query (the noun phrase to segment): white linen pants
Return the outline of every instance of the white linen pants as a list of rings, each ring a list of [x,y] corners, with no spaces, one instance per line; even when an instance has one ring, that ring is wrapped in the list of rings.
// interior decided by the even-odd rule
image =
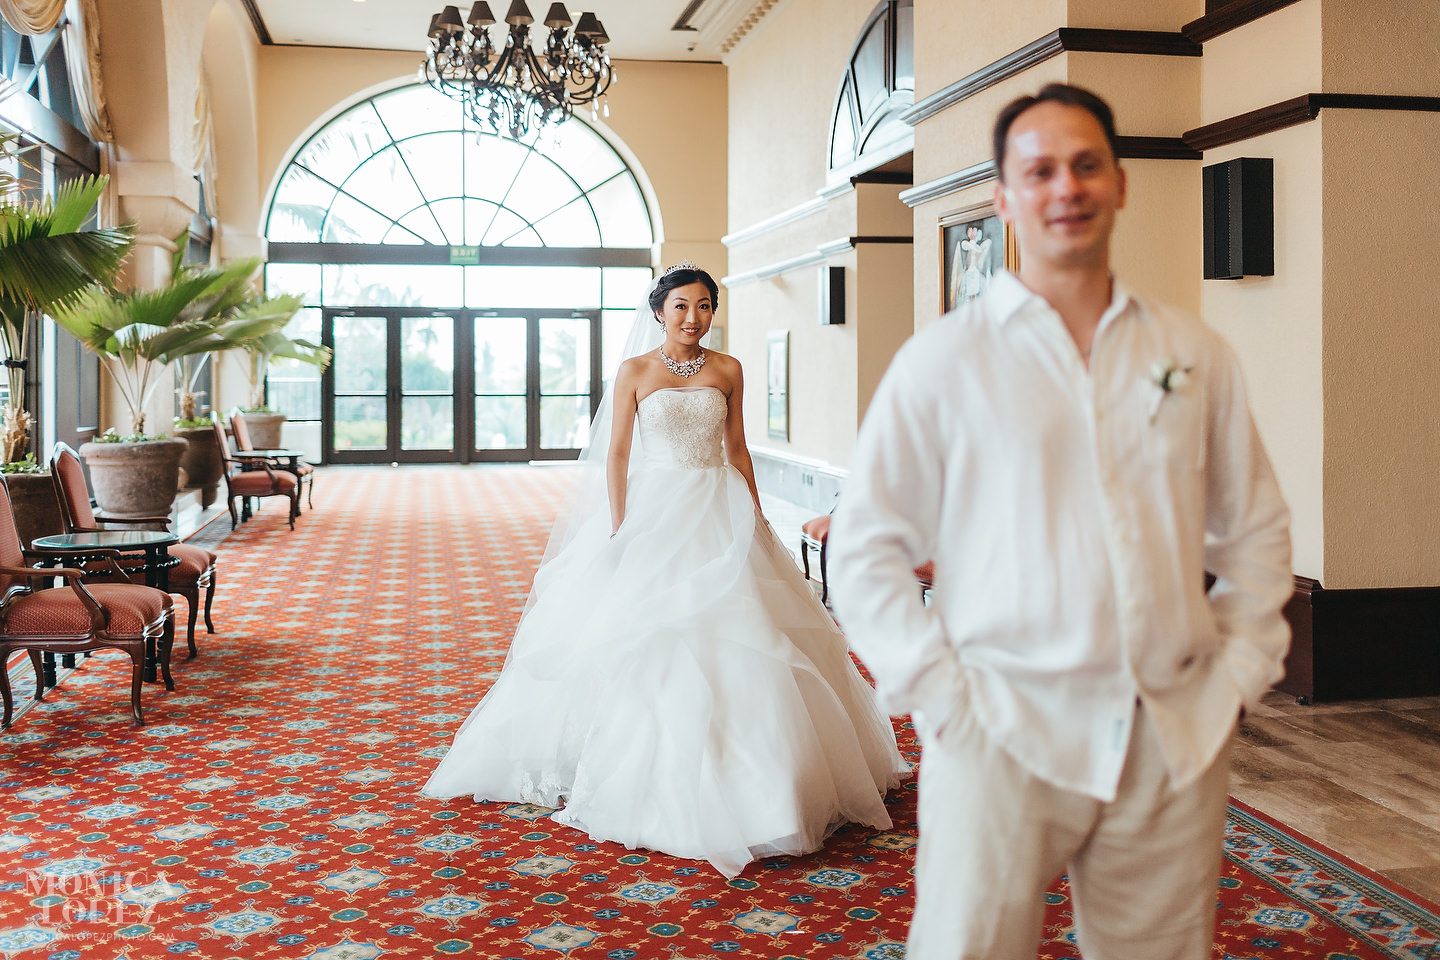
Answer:
[[[1116,800],[1108,803],[1052,785],[1031,775],[989,738],[964,708],[939,738],[926,736],[920,772],[915,907],[907,948],[907,960],[1034,960],[1042,933],[1045,890],[1063,869],[1069,874],[1078,943],[1084,960],[1209,960],[1212,954],[1229,769],[1229,745],[1197,782],[1177,792],[1171,787],[1157,738],[1145,712],[1139,707]]]

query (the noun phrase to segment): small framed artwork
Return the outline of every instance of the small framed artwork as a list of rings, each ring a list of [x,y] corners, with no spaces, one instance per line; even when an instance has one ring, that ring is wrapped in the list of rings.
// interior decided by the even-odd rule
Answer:
[[[996,216],[992,204],[986,203],[946,215],[940,219],[942,312],[948,312],[981,295],[987,290],[992,279],[1002,269],[1018,270],[1018,250],[1015,245],[1013,230]]]
[[[789,331],[770,331],[767,336],[767,433],[770,438],[788,440],[789,425],[788,408],[788,343]]]

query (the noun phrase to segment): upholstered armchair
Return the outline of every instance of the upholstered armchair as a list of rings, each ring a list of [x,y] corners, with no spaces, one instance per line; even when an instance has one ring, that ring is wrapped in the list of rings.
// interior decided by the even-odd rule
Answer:
[[[91,507],[91,497],[79,457],[67,444],[60,442],[53,448],[50,460],[51,475],[66,533],[85,533],[116,526],[158,526],[163,529],[168,525],[168,518],[120,518],[95,515]],[[180,562],[168,572],[168,591],[186,598],[189,609],[187,636],[188,658],[196,657],[198,651],[195,637],[200,591],[205,591],[204,617],[207,633],[214,634],[212,607],[217,582],[216,553],[192,544],[179,543],[169,547],[168,554]],[[131,583],[144,583],[143,557],[122,554],[119,561]]]
[[[255,449],[251,440],[243,413],[237,408],[231,412],[229,419],[231,432],[238,453],[242,454]],[[313,495],[315,472],[315,465],[296,459],[292,467],[287,466],[282,468],[288,472],[292,470],[302,488],[307,503],[313,511]]]
[[[147,653],[153,647],[167,690],[175,689],[169,662],[173,637],[172,602],[168,594],[154,588],[131,584],[114,551],[95,551],[96,562],[88,572],[70,568],[38,570],[26,565],[27,555],[22,548],[7,490],[0,484],[0,645],[0,699],[4,699],[0,728],[8,728],[13,715],[13,699],[6,664],[12,651],[27,650],[36,675],[35,701],[43,701],[44,687],[41,653],[75,654],[103,648],[123,649],[132,657],[131,710],[136,725],[144,725],[140,696]],[[32,590],[31,579],[38,576],[63,578],[66,586]],[[87,574],[93,578],[97,572],[110,574],[117,582],[84,583]],[[107,570],[94,569],[102,563]]]
[[[289,523],[292,530],[299,511],[299,487],[296,475],[278,469],[262,458],[245,458],[231,452],[224,428],[219,418],[215,418],[213,425],[224,466],[223,470],[227,486],[227,503],[232,520],[232,529],[238,526],[239,520],[234,501],[242,498],[284,496],[289,499]]]

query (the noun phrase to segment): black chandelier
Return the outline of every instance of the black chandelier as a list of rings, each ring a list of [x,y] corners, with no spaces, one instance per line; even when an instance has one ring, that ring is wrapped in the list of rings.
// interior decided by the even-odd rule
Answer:
[[[514,139],[521,139],[537,126],[568,120],[576,106],[589,105],[597,118],[604,103],[604,94],[617,77],[603,46],[610,40],[594,13],[583,12],[571,35],[572,22],[563,3],[552,3],[543,24],[550,31],[540,56],[531,47],[529,32],[534,19],[524,0],[513,0],[504,21],[510,28],[498,53],[487,28],[496,22],[487,2],[475,2],[465,23],[455,5],[448,5],[430,19],[428,51],[420,70],[423,79],[440,92],[461,103],[476,125],[496,133],[506,129]]]

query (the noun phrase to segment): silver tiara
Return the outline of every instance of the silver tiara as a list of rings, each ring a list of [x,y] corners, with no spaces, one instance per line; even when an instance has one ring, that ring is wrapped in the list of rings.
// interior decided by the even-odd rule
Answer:
[[[667,268],[662,276],[678,270],[686,269],[691,270],[699,270],[698,266],[689,260],[685,259]]]

